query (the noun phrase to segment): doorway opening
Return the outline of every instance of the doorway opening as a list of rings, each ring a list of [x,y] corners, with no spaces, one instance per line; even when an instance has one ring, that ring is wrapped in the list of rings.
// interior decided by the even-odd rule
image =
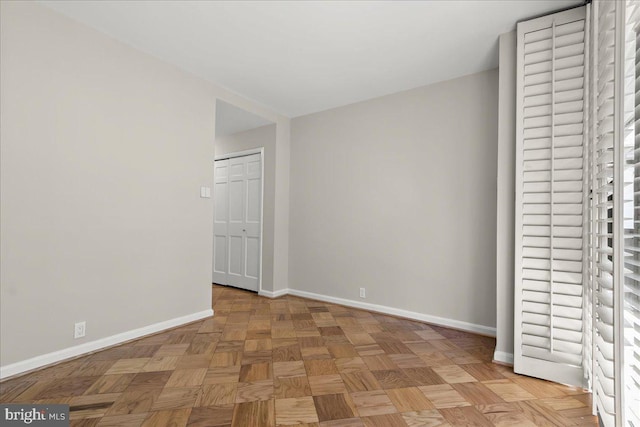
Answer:
[[[270,273],[273,269],[273,204],[269,199],[275,186],[275,166],[273,162],[275,154],[276,127],[275,123],[218,99],[216,107],[216,128],[213,193],[213,239],[212,284],[231,286],[260,293],[264,280],[271,281]]]

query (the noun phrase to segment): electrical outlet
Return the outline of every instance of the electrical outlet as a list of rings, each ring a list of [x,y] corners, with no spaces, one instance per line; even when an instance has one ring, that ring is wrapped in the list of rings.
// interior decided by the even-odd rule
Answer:
[[[86,332],[86,323],[87,322],[83,321],[81,322],[75,323],[74,328],[74,339],[76,339],[84,337]]]
[[[366,298],[365,288],[360,288],[360,298]]]

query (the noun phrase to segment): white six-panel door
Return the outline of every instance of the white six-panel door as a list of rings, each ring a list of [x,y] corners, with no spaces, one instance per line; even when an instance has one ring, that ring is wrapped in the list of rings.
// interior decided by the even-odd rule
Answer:
[[[214,212],[214,231],[213,282],[258,292],[260,273],[262,198],[262,169],[261,154],[250,155],[215,161]]]

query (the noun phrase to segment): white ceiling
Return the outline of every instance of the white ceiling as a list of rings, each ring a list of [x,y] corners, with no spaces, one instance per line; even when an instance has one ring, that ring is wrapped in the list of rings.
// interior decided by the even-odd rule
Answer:
[[[50,7],[135,47],[289,116],[294,117],[497,67],[497,39],[499,34],[515,29],[515,21],[583,3],[579,0],[375,1],[139,1],[102,0],[97,1],[56,0],[41,2]]]
[[[273,123],[273,122],[239,108],[221,100],[217,100],[216,107],[216,137],[220,137],[264,126]]]

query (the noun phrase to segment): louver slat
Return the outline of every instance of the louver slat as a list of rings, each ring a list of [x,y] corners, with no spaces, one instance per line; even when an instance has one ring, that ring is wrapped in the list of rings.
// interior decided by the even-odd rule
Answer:
[[[614,179],[614,62],[614,44],[615,2],[598,2],[594,7],[595,21],[593,39],[595,53],[592,72],[593,78],[594,103],[592,107],[593,125],[593,148],[590,168],[593,175],[592,228],[593,263],[591,267],[593,278],[591,285],[593,305],[590,309],[590,315],[594,318],[595,330],[593,338],[593,380],[594,402],[605,426],[615,426],[614,371],[614,331],[613,327],[614,311],[614,292],[615,264],[618,257],[613,243],[614,228],[614,193],[616,189]]]

